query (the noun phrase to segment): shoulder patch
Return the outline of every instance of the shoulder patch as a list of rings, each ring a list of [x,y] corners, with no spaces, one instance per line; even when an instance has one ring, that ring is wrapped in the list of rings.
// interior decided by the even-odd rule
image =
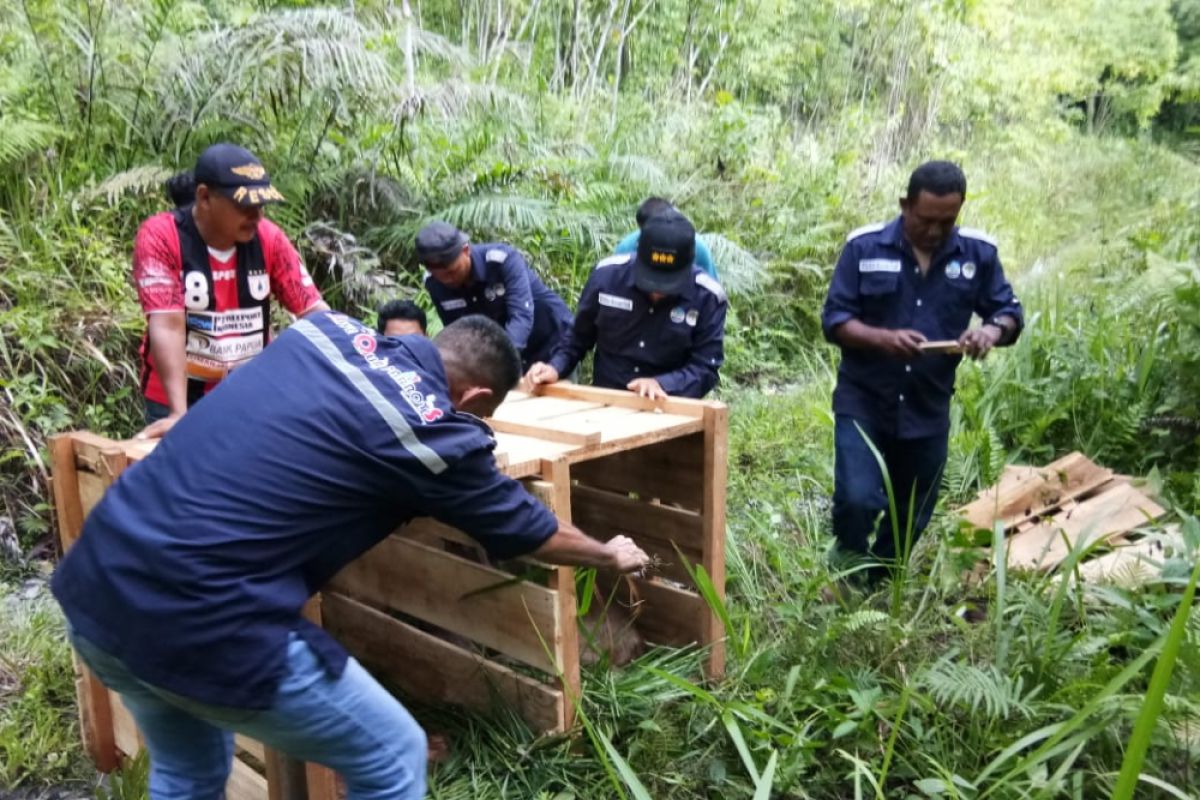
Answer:
[[[985,232],[978,229],[970,228],[959,228],[958,231],[959,236],[984,242],[994,247],[998,248],[998,244],[995,239]]]
[[[705,272],[701,271],[695,275],[695,283],[716,296],[719,302],[727,302],[727,296],[723,288],[718,282]]]
[[[886,225],[886,223],[875,223],[862,226],[850,232],[845,240],[849,242],[864,235],[881,231]]]
[[[636,254],[630,253],[625,254],[618,254],[604,258],[596,265],[595,269],[630,263]]]
[[[508,257],[508,252],[501,248],[491,248],[486,251],[485,258],[486,261],[492,263],[504,263]]]

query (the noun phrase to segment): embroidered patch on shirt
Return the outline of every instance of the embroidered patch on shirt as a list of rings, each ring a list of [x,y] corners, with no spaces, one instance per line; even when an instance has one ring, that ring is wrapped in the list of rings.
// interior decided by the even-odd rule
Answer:
[[[602,306],[628,311],[632,311],[633,304],[631,299],[602,292],[599,293],[598,302]]]
[[[889,273],[899,273],[901,270],[901,263],[899,260],[881,259],[865,259],[859,261],[859,269],[860,273],[872,273],[876,272]]]

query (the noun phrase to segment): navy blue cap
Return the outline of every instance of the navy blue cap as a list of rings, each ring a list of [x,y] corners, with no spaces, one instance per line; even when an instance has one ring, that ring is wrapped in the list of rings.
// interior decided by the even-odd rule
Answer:
[[[416,235],[415,248],[418,259],[422,264],[442,265],[448,264],[454,260],[468,241],[468,237],[453,225],[440,220],[429,223]]]
[[[691,222],[682,214],[673,209],[651,217],[641,229],[634,266],[635,285],[644,292],[653,292],[676,296],[683,293],[692,279],[691,274],[695,252],[695,230]]]
[[[228,197],[241,206],[259,206],[269,203],[284,202],[284,197],[271,183],[267,172],[258,158],[242,147],[227,143],[219,143],[206,148],[198,157],[194,170],[196,185],[203,184]]]

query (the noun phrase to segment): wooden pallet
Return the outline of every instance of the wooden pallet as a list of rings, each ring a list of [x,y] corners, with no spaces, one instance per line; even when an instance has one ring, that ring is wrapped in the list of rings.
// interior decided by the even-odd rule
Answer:
[[[1008,565],[1012,567],[1047,571],[1056,568],[1077,547],[1085,547],[1098,540],[1109,546],[1122,541],[1127,534],[1163,515],[1164,509],[1134,485],[1129,477],[1116,475],[1076,451],[1044,467],[1007,466],[997,484],[981,493],[977,499],[958,511],[963,519],[974,527],[988,529],[1001,526],[1007,538]]]
[[[623,392],[558,383],[532,395],[513,392],[492,419],[498,468],[518,480],[558,515],[600,538],[625,533],[658,558],[663,566],[657,575],[630,581],[639,601],[637,624],[648,642],[676,646],[695,644],[705,648],[704,672],[713,678],[724,673],[724,630],[693,584],[688,568],[703,568],[723,599],[727,426],[727,409],[717,402],[674,399],[651,401]],[[466,534],[425,517],[408,523],[334,577],[312,609],[319,622],[384,683],[426,701],[458,704],[484,711],[503,705],[515,710],[537,732],[562,732],[572,727],[580,686],[574,570],[521,560],[505,565],[489,565]],[[149,457],[154,443],[111,441],[87,432],[55,438],[55,498],[64,550],[79,536],[85,515],[128,463]],[[227,791],[230,800],[258,800],[302,796],[305,774],[309,798],[323,800],[336,790],[331,772],[312,765],[303,768],[239,737],[239,757]],[[99,768],[109,770],[141,748],[136,728],[116,697],[81,669],[79,699],[85,745]]]

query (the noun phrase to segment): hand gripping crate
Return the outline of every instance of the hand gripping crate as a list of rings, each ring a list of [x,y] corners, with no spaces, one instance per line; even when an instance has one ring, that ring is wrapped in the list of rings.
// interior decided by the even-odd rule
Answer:
[[[727,430],[727,408],[718,402],[674,399],[652,402],[621,391],[560,384],[540,388],[536,396],[513,392],[490,421],[495,432],[497,465],[560,515],[599,539],[628,534],[659,562],[653,575],[633,580],[637,627],[649,643],[677,646],[697,644],[705,648],[704,673],[715,678],[724,672],[723,632],[719,620],[694,586],[689,569],[702,568],[723,600]],[[467,535],[428,518],[408,523],[336,575],[309,610],[344,646],[383,682],[427,703],[450,703],[486,711],[501,703],[516,711],[535,731],[560,732],[571,728],[580,682],[574,570],[523,559],[498,565],[486,562]],[[84,515],[125,465],[149,452],[146,444],[123,445],[88,434],[70,434],[55,439],[55,496],[64,548],[77,537]],[[135,729],[116,698],[84,673],[80,685],[80,706],[86,744],[102,770],[139,749]],[[292,796],[277,793],[277,787],[303,787],[305,770],[239,738],[240,760],[230,785],[229,800]],[[307,765],[308,793],[314,800],[332,785],[326,770]],[[263,765],[266,779],[249,765]]]

